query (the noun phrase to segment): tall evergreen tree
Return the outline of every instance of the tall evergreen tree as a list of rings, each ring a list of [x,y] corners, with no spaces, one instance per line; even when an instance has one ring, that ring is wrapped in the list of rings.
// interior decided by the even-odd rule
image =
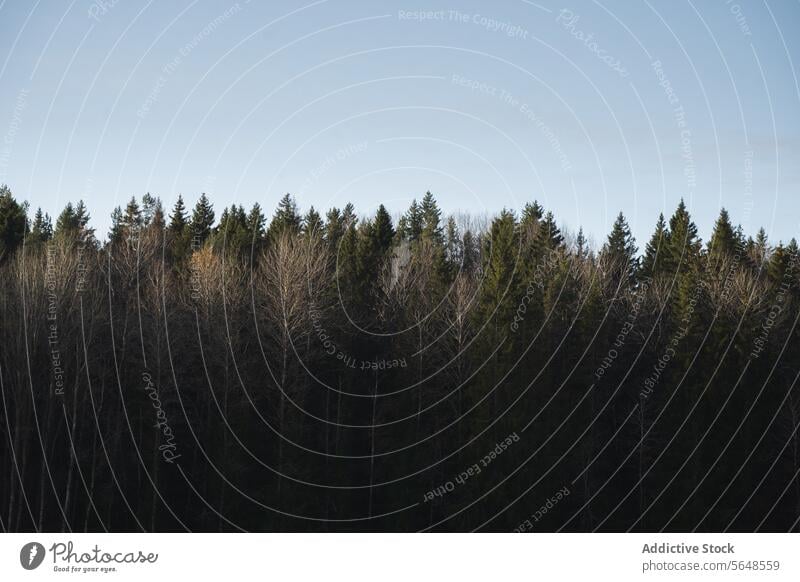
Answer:
[[[325,226],[320,215],[312,205],[304,217],[302,223],[302,232],[304,236],[308,238],[315,237],[322,237],[324,233],[324,228]]]
[[[75,221],[77,225],[78,236],[78,240],[85,244],[96,245],[95,233],[95,229],[89,226],[89,224],[91,217],[87,208],[83,200],[79,200],[75,208]]]
[[[334,207],[328,210],[326,214],[325,228],[324,237],[330,249],[335,253],[345,229],[343,221],[342,215],[339,209]]]
[[[589,254],[588,242],[587,241],[583,231],[583,228],[581,227],[578,232],[575,243],[575,253],[576,257],[580,260],[584,260],[588,258]]]
[[[153,228],[157,232],[163,232],[166,227],[166,220],[163,205],[159,198],[155,198],[155,201],[152,207],[152,211],[149,222],[149,226]]]
[[[757,233],[750,252],[751,261],[752,261],[755,268],[758,271],[769,258],[771,250],[765,229],[762,226]]]
[[[49,215],[43,212],[41,208],[37,208],[30,231],[30,235],[32,242],[47,242],[53,237],[53,230],[52,221]]]
[[[665,271],[664,266],[667,261],[666,257],[668,244],[670,235],[663,213],[660,213],[653,235],[646,245],[644,255],[641,261],[641,269],[640,274],[642,278],[652,278]]]
[[[524,226],[534,225],[541,221],[544,216],[544,209],[536,200],[532,203],[526,203],[521,214],[520,220],[520,224]]]
[[[342,218],[343,224],[345,228],[349,228],[350,226],[354,226],[357,220],[355,209],[353,204],[348,202],[345,206],[342,212]]]
[[[737,237],[733,225],[731,224],[728,212],[723,207],[716,222],[710,239],[708,245],[709,259],[713,267],[718,267],[721,262],[727,259],[732,259],[737,252]]]
[[[14,198],[9,188],[5,185],[0,186],[0,261],[2,261],[16,250],[17,247],[21,245],[27,231],[28,225],[25,205],[17,202]]]
[[[461,266],[464,254],[463,241],[454,217],[450,216],[446,222],[445,235],[445,244],[446,250],[445,257],[447,262],[451,269],[451,273],[455,273]]]
[[[435,199],[430,191],[427,191],[420,206],[421,224],[421,236],[427,240],[435,244],[443,245],[443,229],[441,225],[441,212]]]
[[[170,216],[169,231],[174,235],[182,235],[185,233],[188,222],[188,217],[185,205],[182,196],[179,194]]]
[[[124,240],[125,234],[124,219],[122,210],[120,206],[116,206],[111,213],[111,226],[109,232],[109,243],[113,245],[119,244]],[[58,228],[57,226],[56,232],[58,232]]]
[[[538,246],[544,250],[554,250],[560,247],[563,243],[563,237],[555,221],[553,213],[548,211],[541,222],[540,227],[537,233],[537,238],[536,242]]]
[[[701,245],[697,232],[697,228],[690,215],[682,198],[670,221],[669,226],[669,236],[665,256],[665,270],[671,273],[684,272],[696,267]]]
[[[399,235],[402,239],[412,243],[416,242],[421,238],[424,224],[423,210],[415,198],[411,204],[408,210],[401,218],[398,224],[398,231]]]
[[[609,271],[613,285],[632,285],[638,267],[637,248],[629,226],[622,212],[619,212],[606,242],[601,252],[601,258]]]
[[[202,245],[208,239],[212,232],[212,228],[214,224],[215,216],[212,205],[205,193],[202,193],[193,211],[190,226],[192,246]]]
[[[511,283],[516,271],[519,248],[518,235],[516,219],[512,211],[503,209],[498,217],[494,219],[491,225],[489,236],[485,243],[484,278],[482,293],[482,312],[488,317],[497,307],[498,325],[508,325],[511,321],[510,317],[512,309],[517,305]]]
[[[147,191],[142,198],[142,225],[146,227],[150,225],[154,217],[159,201]]]
[[[391,249],[395,236],[395,232],[390,215],[382,203],[378,209],[375,217],[372,222],[370,235],[374,242],[374,246],[378,255],[382,258],[386,257]]]
[[[80,223],[72,203],[68,202],[57,218],[54,234],[55,237],[64,240],[74,240],[78,235],[80,228]]]
[[[141,209],[135,197],[136,196],[132,196],[125,209],[122,223],[123,227],[124,237],[127,243],[132,246],[136,246],[139,241],[139,237],[144,226],[144,222]]]
[[[267,238],[271,241],[284,232],[289,232],[295,234],[300,232],[302,224],[302,219],[300,215],[294,198],[287,192],[281,199],[268,229]]]
[[[167,227],[167,238],[170,254],[173,260],[178,264],[182,264],[189,254],[190,246],[189,218],[187,212],[185,204],[181,195],[179,194],[169,217],[169,223]]]
[[[462,246],[463,258],[462,269],[466,272],[471,272],[480,266],[480,246],[481,244],[477,237],[468,229],[465,232],[462,238]]]

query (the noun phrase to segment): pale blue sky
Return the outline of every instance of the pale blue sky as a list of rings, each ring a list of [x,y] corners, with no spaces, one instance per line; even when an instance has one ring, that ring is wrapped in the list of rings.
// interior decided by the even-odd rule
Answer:
[[[86,199],[99,232],[106,233],[112,207],[149,190],[171,206],[179,192],[192,205],[202,190],[210,194],[217,210],[231,203],[260,203],[270,214],[283,192],[294,192],[302,208],[354,203],[361,213],[371,212],[382,202],[397,213],[430,188],[446,211],[493,212],[538,199],[572,230],[581,225],[599,243],[619,210],[624,210],[642,248],[660,210],[669,214],[684,195],[705,237],[722,205],[750,232],[764,225],[774,241],[800,235],[800,114],[800,98],[794,66],[800,66],[800,3],[794,0],[760,2],[616,1],[417,1],[145,2],[129,0],[0,1],[0,182],[7,182],[18,197],[55,215],[67,200]]]

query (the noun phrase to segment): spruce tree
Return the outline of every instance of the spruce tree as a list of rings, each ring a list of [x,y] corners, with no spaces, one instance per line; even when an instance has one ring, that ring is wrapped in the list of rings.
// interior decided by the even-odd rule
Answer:
[[[732,259],[737,251],[737,241],[736,234],[730,220],[728,212],[723,207],[716,222],[710,239],[708,244],[709,260],[713,268],[718,268],[723,261]]]
[[[459,230],[454,217],[450,216],[447,221],[445,232],[445,243],[446,251],[445,258],[452,272],[455,273],[461,266],[464,254],[463,243]]]
[[[350,226],[354,226],[357,221],[354,205],[348,202],[345,206],[342,212],[342,218],[343,224],[345,228],[349,228]]]
[[[370,235],[374,242],[374,247],[381,258],[383,258],[388,254],[392,247],[395,236],[395,232],[390,215],[382,203],[381,203],[372,222]]]
[[[466,230],[462,238],[462,243],[461,245],[463,254],[462,267],[462,271],[471,272],[480,266],[480,242],[473,234],[470,230]]]
[[[537,244],[542,250],[551,251],[555,250],[563,244],[563,237],[555,221],[553,213],[548,211],[540,223],[540,227],[537,233]]]
[[[215,217],[212,205],[205,193],[202,193],[193,211],[190,226],[192,241],[192,247],[201,246],[208,238],[211,235]]]
[[[95,229],[89,226],[89,222],[91,217],[83,200],[79,200],[75,208],[75,221],[77,228],[77,238],[81,243],[93,245],[96,243],[95,234]]]
[[[684,273],[697,266],[701,243],[697,235],[697,228],[690,215],[682,198],[679,205],[670,220],[669,227],[669,236],[665,256],[665,270],[673,274],[680,272]]]
[[[54,234],[55,237],[63,240],[74,240],[79,231],[80,225],[75,209],[72,203],[68,202],[65,207],[59,215],[57,219]]]
[[[584,260],[588,258],[589,252],[588,243],[585,237],[582,226],[580,227],[576,238],[575,245],[575,255],[578,260]]]
[[[0,186],[0,261],[4,261],[9,256],[20,246],[27,232],[28,224],[26,213],[26,208],[24,204],[20,204],[14,199],[10,190],[6,185]]]
[[[167,238],[171,256],[177,264],[181,264],[185,260],[189,253],[190,245],[189,221],[187,211],[182,196],[179,194],[169,218],[169,223],[167,227]]]
[[[632,285],[638,265],[637,254],[638,250],[628,224],[622,212],[619,212],[606,242],[601,252],[601,257],[608,270],[613,286],[624,285]]]
[[[150,225],[153,220],[159,203],[158,199],[154,197],[148,192],[142,197],[142,225],[146,227]]]
[[[52,220],[48,214],[42,212],[42,208],[37,208],[31,228],[31,232],[30,237],[33,242],[47,242],[53,237],[53,231]]]
[[[181,236],[185,233],[188,222],[188,217],[185,205],[182,196],[179,194],[170,216],[169,231],[174,235]]]
[[[291,195],[287,192],[281,199],[268,229],[267,233],[267,237],[270,241],[274,241],[276,237],[285,232],[296,234],[300,232],[302,224],[302,219],[300,215],[295,201]]]
[[[644,255],[642,258],[640,274],[641,278],[653,278],[665,270],[664,266],[667,261],[665,257],[667,253],[667,248],[670,235],[663,213],[660,213],[653,235],[646,245]]]
[[[443,244],[443,230],[441,224],[441,212],[431,192],[427,191],[420,206],[421,226],[421,236],[426,240],[439,245]]]
[[[256,201],[253,205],[247,216],[247,228],[249,236],[250,251],[250,255],[254,258],[258,257],[261,251],[264,247],[266,232],[265,226],[266,224],[266,219],[259,204]]]
[[[413,243],[417,242],[421,237],[423,229],[423,218],[422,209],[415,198],[411,204],[408,210],[401,218],[398,224],[398,232],[400,237],[404,240]]]
[[[520,220],[520,224],[524,226],[534,225],[541,221],[544,216],[544,209],[536,200],[532,203],[526,203],[521,214]]]
[[[755,268],[758,271],[761,267],[769,258],[771,250],[769,244],[768,238],[765,230],[762,226],[758,231],[755,239],[753,245],[750,255]]]
[[[481,302],[483,306],[482,312],[488,317],[497,307],[498,325],[506,325],[511,323],[510,315],[515,303],[511,284],[515,273],[519,246],[516,220],[513,212],[503,209],[498,217],[493,220],[488,238],[485,242],[485,248],[484,278]]]
[[[307,238],[322,237],[324,233],[324,224],[320,215],[312,205],[309,210],[303,218],[302,225],[302,234]]]
[[[120,206],[116,206],[111,213],[111,226],[109,232],[109,243],[113,245],[120,243],[124,239],[125,235],[124,220],[122,210]]]
[[[162,232],[166,227],[166,222],[164,210],[161,200],[155,197],[155,201],[152,207],[151,215],[149,225],[151,227],[157,232]]]
[[[324,236],[326,242],[331,250],[335,253],[345,229],[343,221],[342,215],[339,209],[334,207],[329,210],[326,214],[326,218]]]

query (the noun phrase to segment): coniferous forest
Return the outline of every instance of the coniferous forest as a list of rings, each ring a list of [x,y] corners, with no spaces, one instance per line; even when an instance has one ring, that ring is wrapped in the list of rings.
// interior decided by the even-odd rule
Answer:
[[[619,214],[609,235],[594,246],[536,202],[489,216],[445,215],[429,192],[396,217],[382,205],[369,216],[352,207],[302,211],[288,194],[273,208],[216,208],[206,194],[192,207],[179,198],[167,207],[149,193],[114,211],[108,236],[96,234],[85,203],[69,204],[54,219],[20,201],[5,186],[0,197],[0,525],[8,531],[797,531],[800,518],[800,345],[798,331],[800,269],[798,243],[746,232],[722,209],[708,240],[701,240],[687,203],[654,220],[651,240],[634,241],[625,216]]]

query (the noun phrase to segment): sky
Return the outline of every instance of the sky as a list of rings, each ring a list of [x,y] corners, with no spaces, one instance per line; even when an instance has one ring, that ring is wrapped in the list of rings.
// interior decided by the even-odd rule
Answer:
[[[7,183],[17,197],[54,215],[69,201],[86,200],[99,234],[107,232],[112,208],[151,191],[170,208],[180,193],[191,206],[203,191],[210,195],[218,214],[225,205],[259,203],[270,215],[283,193],[292,192],[302,209],[340,207],[351,201],[364,216],[383,203],[395,215],[430,189],[445,212],[496,213],[537,199],[574,233],[580,225],[599,246],[620,210],[625,214],[642,249],[660,212],[669,216],[684,197],[705,239],[722,206],[751,234],[763,225],[774,242],[800,235],[800,94],[796,66],[800,66],[800,1],[711,0],[575,1],[371,1],[339,0],[248,2],[93,0],[0,1],[0,183]]]

